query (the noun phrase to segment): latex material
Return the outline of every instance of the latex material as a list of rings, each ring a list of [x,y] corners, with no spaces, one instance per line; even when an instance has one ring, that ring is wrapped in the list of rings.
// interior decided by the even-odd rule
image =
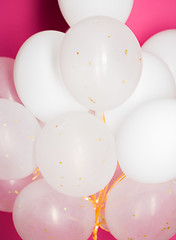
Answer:
[[[20,104],[9,100],[4,99],[0,99],[0,133],[1,131],[0,138],[0,179],[7,180],[24,178],[32,173],[36,167],[36,162],[34,158],[34,145],[35,141],[40,129],[38,121],[35,118],[30,111]]]
[[[129,98],[121,105],[116,108],[109,111],[105,112],[106,123],[116,135],[120,128],[121,124],[132,114],[135,109],[152,100],[162,99],[167,98],[176,98],[176,91],[175,82],[173,77],[169,69],[165,63],[158,57],[150,53],[143,51],[143,67],[141,77],[138,85],[135,90]]]
[[[72,196],[83,197],[91,195],[103,189],[109,182],[113,176],[117,165],[117,160],[115,152],[115,142],[112,134],[105,124],[95,117],[87,113],[72,112],[67,114],[62,115],[48,123],[44,126],[37,140],[36,149],[36,156],[37,162],[43,176],[49,184],[60,192]]]
[[[171,181],[166,183],[160,184],[143,184],[135,182],[129,179],[124,179],[123,181],[116,185],[110,193],[107,202],[105,212],[106,219],[109,229],[115,238],[119,240],[130,239],[140,240],[145,239],[152,240],[156,239],[159,240],[163,240],[170,239],[175,233],[176,215],[172,213],[176,211],[176,207],[175,203],[176,199],[176,189],[175,187],[176,181]]]
[[[63,112],[78,110],[84,110],[84,108],[73,99],[67,91],[67,90],[64,86],[60,72],[60,70],[57,65],[58,59],[58,55],[60,51],[60,46],[64,36],[64,34],[60,32],[56,31],[44,31],[34,35],[27,40],[21,47],[18,53],[15,61],[14,72],[15,85],[20,98],[24,105],[39,119],[43,122],[49,121],[50,120],[59,114]]]
[[[176,100],[170,99],[160,100],[152,101],[142,106],[132,113],[124,123],[121,128],[117,134],[116,148],[118,160],[122,170],[126,175],[132,179],[140,182],[151,183],[160,183],[168,181],[176,177],[176,150],[175,146],[176,138]]]
[[[29,240],[37,240],[41,239],[44,240],[53,239],[66,240],[70,239],[75,240],[86,240],[90,236],[94,226],[95,216],[93,206],[90,202],[82,198],[74,198],[63,195],[53,189],[43,180],[39,180],[27,186],[19,195],[15,203],[13,213],[13,218],[15,226],[18,232],[22,239]]]
[[[62,43],[60,55],[60,65],[64,83],[74,98],[89,109],[100,111],[104,111],[116,107],[126,100],[132,93],[136,87],[140,78],[142,63],[141,49],[135,36],[127,26],[119,21],[108,17],[90,17],[76,24],[67,31]]]

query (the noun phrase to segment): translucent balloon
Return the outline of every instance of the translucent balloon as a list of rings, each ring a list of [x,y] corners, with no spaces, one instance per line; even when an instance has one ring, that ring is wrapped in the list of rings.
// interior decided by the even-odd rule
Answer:
[[[158,33],[154,35],[145,42],[143,46],[143,49],[150,52],[155,54],[161,58],[167,64],[171,71],[174,77],[176,83],[176,44],[175,46],[176,38],[176,30],[174,29],[169,29],[171,30],[166,30]]]
[[[133,4],[134,0],[84,0],[86,1],[78,0],[71,0],[73,1],[67,0],[58,0],[61,11],[64,17],[70,26],[86,18],[93,16],[107,16],[121,21],[122,22],[126,22],[130,14]]]
[[[60,72],[60,71],[57,65],[57,57],[60,50],[60,46],[64,36],[64,34],[60,32],[56,31],[43,31],[32,36],[23,44],[18,53],[15,61],[14,72],[15,85],[20,98],[24,105],[41,121],[45,122],[51,119],[56,116],[60,113],[70,111],[83,110],[84,108],[73,99],[67,91],[67,90],[64,86]]]
[[[92,17],[84,20],[71,27],[66,34],[62,43],[60,59],[61,69],[63,79],[69,91],[75,99],[89,109],[100,111],[111,109],[119,105],[129,97],[136,87],[140,77],[142,64],[141,59],[141,49],[135,36],[126,25],[114,19],[106,17],[102,17]]]
[[[0,57],[0,98],[4,98],[15,101],[21,103],[21,102],[18,96],[15,88],[13,75],[14,63],[14,59],[5,57]]]
[[[87,113],[72,112],[61,116],[50,122],[46,123],[41,132],[37,140],[36,149],[36,158],[40,169],[43,176],[50,185],[62,193],[73,196],[82,197],[91,195],[103,189],[109,182],[113,176],[116,168],[117,162],[115,151],[114,138],[112,134],[103,122],[102,122],[97,118]]]
[[[34,117],[27,109],[20,104],[9,100],[4,99],[0,99],[0,160],[0,179],[7,180],[24,178],[32,173],[36,167],[36,162],[34,158],[34,147],[35,139],[38,134],[40,129],[38,121]]]
[[[82,198],[77,198],[69,197],[60,193],[56,191],[52,188],[43,180],[39,180],[27,186],[19,195],[15,203],[13,213],[13,218],[16,229],[22,239],[29,240],[37,240],[41,239],[44,240],[53,239],[66,240],[70,239],[75,240],[86,240],[90,236],[94,226],[95,219],[95,215],[93,205],[89,201]]]
[[[156,239],[159,240],[164,240],[169,239],[175,234],[176,218],[176,181],[171,181],[166,183],[160,184],[146,184],[138,183],[126,178],[121,182],[114,187],[110,193],[107,200],[105,212],[106,220],[109,229],[112,235],[119,240],[129,239],[130,240],[134,239],[137,240],[145,239],[152,240]]]
[[[156,183],[165,182],[170,180],[176,177],[176,149],[175,145],[176,141],[176,100],[170,99],[163,100],[156,100],[142,106],[132,113],[124,123],[121,128],[117,135],[117,140],[116,147],[118,160],[122,170],[127,176],[132,179],[140,182],[149,183]]]
[[[141,106],[149,101],[164,98],[176,98],[176,89],[174,80],[172,75],[169,69],[165,63],[161,59],[154,55],[150,53],[143,51],[143,65],[142,74],[138,85],[135,90],[129,98],[121,105],[117,108],[110,111],[105,112],[106,123],[112,130],[116,134],[117,134],[121,125],[125,120],[137,107]]]
[[[18,195],[24,187],[31,183],[37,179],[37,180],[41,178],[41,175],[37,176],[35,172],[35,170],[32,174],[24,178],[15,180],[0,180],[0,190],[1,188],[0,195],[0,211],[8,212],[12,212],[14,203]]]

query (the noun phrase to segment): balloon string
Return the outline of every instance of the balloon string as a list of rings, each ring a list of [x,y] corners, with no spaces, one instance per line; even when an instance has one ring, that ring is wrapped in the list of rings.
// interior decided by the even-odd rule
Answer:
[[[40,172],[39,168],[36,168],[33,173],[33,175],[35,175],[32,179],[33,181],[37,179],[40,174]]]
[[[122,174],[113,184],[110,188],[108,192],[107,192],[109,185],[109,184],[102,190],[99,193],[98,197],[97,198],[96,194],[92,195],[91,198],[88,198],[93,204],[95,211],[95,224],[93,232],[93,240],[97,240],[97,235],[99,227],[101,227],[103,230],[102,224],[107,222],[103,221],[105,222],[100,222],[99,217],[101,210],[105,208],[104,202],[105,203],[107,200],[107,198],[110,192],[116,183],[118,183],[124,179],[126,177],[125,174]],[[101,113],[102,117],[102,120],[105,124],[105,116],[104,112]],[[117,168],[118,166],[120,164],[117,164]]]

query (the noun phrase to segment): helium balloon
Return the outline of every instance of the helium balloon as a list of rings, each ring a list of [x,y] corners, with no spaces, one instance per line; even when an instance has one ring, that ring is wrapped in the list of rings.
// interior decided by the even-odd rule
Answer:
[[[175,206],[176,198],[176,180],[165,183],[159,184],[144,184],[136,182],[126,178],[115,186],[110,193],[107,200],[105,211],[105,215],[107,224],[110,231],[113,236],[119,240],[129,239],[130,240],[134,239],[137,240],[145,239],[152,240],[156,239],[159,240],[164,240],[169,239],[175,234],[176,216],[176,204]]]
[[[129,98],[121,105],[115,109],[105,112],[106,123],[111,129],[115,134],[117,134],[121,125],[130,114],[137,108],[141,106],[149,101],[154,100],[165,98],[176,98],[176,89],[174,80],[172,75],[169,69],[165,63],[161,59],[154,55],[150,53],[143,51],[143,65],[142,74],[138,85],[135,90]]]
[[[115,148],[114,137],[110,131],[102,121],[88,113],[71,112],[60,116],[53,120],[45,124],[38,137],[36,145],[36,157],[39,168],[46,181],[54,188],[60,192],[67,195],[79,197],[89,196],[103,189],[110,181],[116,169],[117,163]]]
[[[104,0],[84,0],[86,1],[78,0],[71,0],[73,1],[67,0],[58,0],[59,5],[62,13],[65,19],[70,26],[86,18],[93,16],[104,16],[111,17],[115,19],[119,20],[122,22],[126,22],[130,14],[133,4],[134,0]]]
[[[0,133],[1,131],[0,138],[0,179],[5,180],[9,180],[14,179],[12,180],[23,178],[29,175],[33,172],[36,167],[36,162],[34,158],[34,146],[35,140],[38,134],[40,129],[38,121],[34,117],[29,110],[28,110],[20,104],[9,100],[4,99],[0,99]]]
[[[24,178],[15,180],[0,180],[0,190],[1,188],[0,195],[0,211],[8,212],[12,212],[14,203],[18,195],[24,187],[31,183],[37,179],[41,178],[41,175],[37,176],[36,174],[35,176],[35,170],[32,174]]]
[[[165,182],[171,180],[176,177],[176,149],[175,145],[176,141],[176,99],[166,99],[164,100],[160,100],[152,101],[142,106],[134,111],[128,118],[121,127],[121,128],[117,134],[117,138],[116,147],[118,160],[122,170],[126,176],[136,181],[147,183],[160,183]]]
[[[95,219],[95,215],[93,206],[91,202],[82,198],[77,198],[69,197],[58,192],[49,186],[44,179],[42,179],[32,183],[22,190],[17,199],[14,206],[13,213],[13,219],[15,227],[22,239],[29,240],[37,240],[41,239],[44,240],[53,239],[66,240],[70,239],[75,240],[86,240],[90,236],[92,231],[94,227]]]
[[[132,93],[136,87],[140,78],[141,70],[142,66],[141,49],[135,36],[127,26],[117,20],[107,17],[98,16],[85,19],[71,27],[65,35],[62,44],[60,54],[60,65],[64,83],[74,98],[89,109],[97,111],[102,111],[114,108],[126,100]]]
[[[169,29],[171,30],[166,30],[158,33],[154,35],[145,42],[143,46],[143,49],[157,55],[158,56],[167,64],[171,71],[174,77],[176,83],[176,63],[175,65],[176,59],[176,48],[175,44],[176,40],[176,30],[174,29]]]
[[[14,59],[5,57],[0,57],[0,81],[1,85],[0,90],[0,98],[3,98],[15,101],[21,103],[21,102],[17,94],[14,83],[13,71],[14,67]]]
[[[44,31],[36,34],[31,37],[23,44],[18,53],[15,61],[14,72],[15,85],[20,98],[23,103],[37,118],[43,122],[47,121],[58,115],[59,113],[76,110],[83,111],[83,107],[74,100],[67,91],[67,90],[64,86],[60,72],[60,71],[57,65],[57,56],[60,51],[60,46],[62,41],[64,37],[63,33],[56,31]]]

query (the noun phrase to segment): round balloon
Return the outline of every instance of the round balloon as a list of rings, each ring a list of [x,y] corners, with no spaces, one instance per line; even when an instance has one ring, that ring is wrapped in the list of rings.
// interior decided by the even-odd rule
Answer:
[[[60,55],[60,63],[63,79],[69,91],[75,99],[89,109],[100,111],[111,109],[119,105],[127,99],[132,93],[136,87],[140,78],[142,63],[141,49],[135,36],[127,26],[119,21],[111,18],[98,16],[85,19],[71,27],[66,34],[62,43]]]
[[[121,21],[122,22],[126,22],[130,14],[133,4],[134,0],[84,0],[86,1],[78,0],[71,0],[73,1],[67,0],[58,0],[59,5],[62,13],[65,19],[70,26],[86,18],[93,16],[107,16]]]
[[[149,183],[156,183],[165,182],[170,180],[176,177],[176,149],[175,145],[176,141],[176,100],[172,99],[166,99],[164,100],[159,100],[153,101],[142,106],[132,113],[124,123],[121,128],[117,134],[117,138],[116,147],[118,160],[121,167],[126,176],[132,179],[140,182]]]
[[[95,217],[94,209],[92,203],[82,198],[77,198],[69,197],[58,192],[49,186],[45,181],[41,179],[32,183],[22,190],[17,199],[14,205],[13,214],[13,219],[15,227],[22,239],[29,240],[40,240],[38,239],[46,240],[53,239],[66,240],[70,239],[75,240],[86,240],[90,236],[92,231],[94,227]]]
[[[174,77],[174,78],[176,82],[176,44],[175,46],[176,38],[176,30],[174,29],[169,29],[171,30],[166,30],[158,33],[154,35],[145,42],[143,46],[143,49],[150,52],[155,54],[160,57],[163,61],[165,61],[168,66],[170,69]]]
[[[44,31],[36,34],[31,37],[23,44],[18,53],[15,61],[14,72],[15,85],[20,98],[23,103],[37,118],[43,122],[47,121],[58,115],[59,113],[76,110],[84,110],[84,108],[73,99],[67,91],[67,90],[64,86],[60,72],[60,71],[57,65],[57,56],[60,51],[60,46],[62,41],[64,37],[63,33],[56,31]]]
[[[176,181],[171,181],[166,183],[158,184],[144,184],[136,182],[126,178],[114,187],[110,193],[107,200],[105,211],[105,215],[107,224],[110,231],[113,236],[119,240],[125,240],[123,239],[133,240],[131,239],[139,240],[144,239],[153,240],[155,239],[160,240],[164,240],[169,239],[175,234],[176,216],[176,204],[175,206],[176,198]]]
[[[5,57],[0,57],[0,85],[1,83],[0,92],[0,98],[3,98],[15,101],[21,103],[21,102],[17,94],[14,83],[13,71],[14,69],[14,59]]]
[[[38,122],[29,110],[28,110],[20,104],[9,100],[4,99],[0,99],[0,160],[0,179],[7,180],[24,178],[32,173],[36,167],[36,162],[34,158],[34,148],[35,140],[39,132],[40,128]]]
[[[97,118],[87,113],[72,112],[67,114],[62,115],[50,122],[46,123],[38,137],[36,147],[36,158],[40,169],[43,176],[49,184],[60,192],[72,196],[82,197],[91,195],[103,189],[109,182],[113,176],[116,168],[117,162],[115,151],[114,138],[112,134],[105,124]]]
[[[115,109],[105,112],[106,123],[116,135],[121,125],[125,120],[137,107],[141,106],[149,101],[164,98],[176,98],[176,89],[174,79],[169,69],[165,63],[158,57],[150,53],[143,51],[143,67],[141,77],[138,85],[135,90],[129,98],[121,105]]]

